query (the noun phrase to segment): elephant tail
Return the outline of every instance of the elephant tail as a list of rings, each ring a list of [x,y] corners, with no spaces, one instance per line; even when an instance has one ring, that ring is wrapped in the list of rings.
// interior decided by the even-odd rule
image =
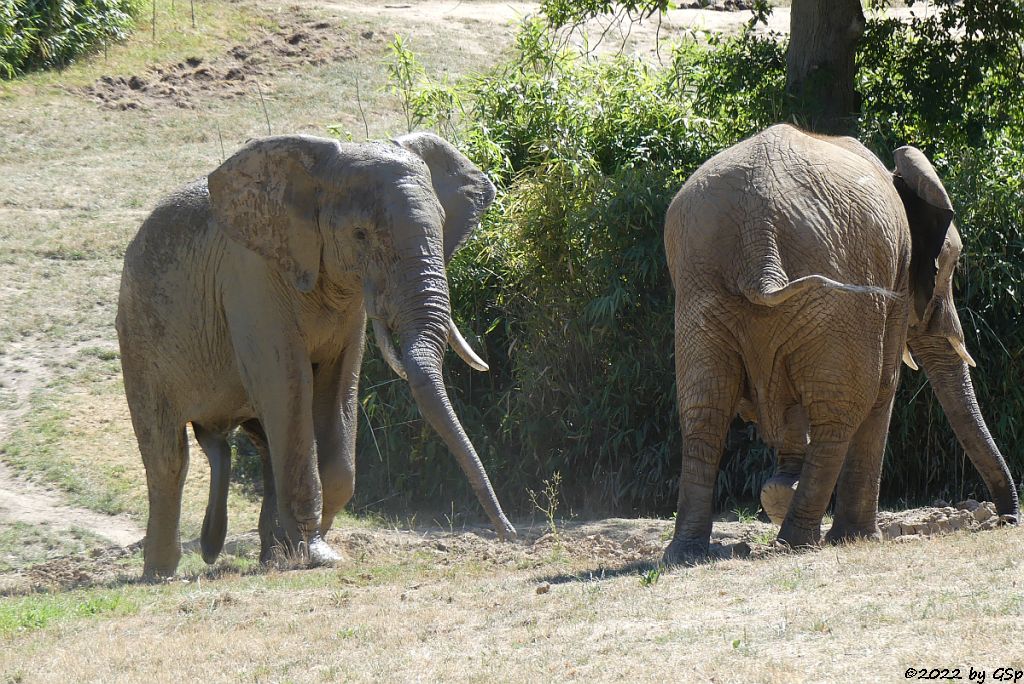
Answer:
[[[821,275],[810,275],[782,283],[774,282],[768,279],[761,279],[755,284],[739,283],[739,289],[746,299],[755,305],[773,307],[784,303],[794,296],[809,290],[822,289],[827,289],[856,294],[862,294],[892,298],[897,296],[895,292],[884,288],[873,286],[845,284]]]
[[[897,296],[893,291],[875,286],[847,284],[819,274],[804,276],[791,281],[783,266],[781,253],[775,226],[769,221],[758,220],[741,226],[739,234],[739,253],[737,257],[742,265],[737,280],[738,290],[747,300],[756,305],[770,307],[781,305],[792,297],[807,291],[825,289],[861,295],[880,296],[884,298],[893,298]]]

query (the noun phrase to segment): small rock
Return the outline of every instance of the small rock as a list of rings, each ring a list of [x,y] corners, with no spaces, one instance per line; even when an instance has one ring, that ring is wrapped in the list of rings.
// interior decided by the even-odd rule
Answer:
[[[994,512],[989,509],[989,504],[984,504],[979,506],[973,511],[973,515],[976,521],[983,522],[994,516]]]
[[[189,67],[194,68],[199,66],[202,62],[201,58],[194,57],[190,57],[186,59],[186,63]]]
[[[128,81],[128,87],[133,90],[142,90],[146,88],[148,84],[145,80],[136,75],[132,75]]]
[[[963,510],[966,510],[973,513],[981,504],[977,501],[973,499],[970,499],[963,501],[956,504],[956,508]]]
[[[369,30],[361,33],[361,37],[368,40],[373,38],[375,34],[373,30]]]
[[[902,535],[894,538],[893,541],[896,543],[908,543],[922,540],[924,538],[920,535],[914,534],[907,535]]]
[[[544,582],[536,587],[536,594],[540,595],[541,594],[547,594],[550,590],[550,583]]]

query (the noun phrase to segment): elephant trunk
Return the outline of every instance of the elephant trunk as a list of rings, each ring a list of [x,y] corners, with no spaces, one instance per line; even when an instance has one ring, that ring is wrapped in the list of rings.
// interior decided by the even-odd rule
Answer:
[[[930,383],[961,445],[982,477],[993,499],[999,514],[1012,517],[1015,523],[1019,517],[1019,502],[1016,488],[1006,463],[989,431],[979,408],[967,365],[946,338],[930,336],[911,336],[909,344],[914,355],[924,368]]]
[[[450,318],[447,284],[443,275],[419,279],[420,290],[403,305],[397,318],[396,329],[401,349],[402,365],[407,377],[412,395],[422,415],[440,436],[455,456],[498,535],[503,540],[516,537],[516,531],[506,517],[494,492],[486,472],[474,448],[452,408],[442,377],[442,361],[449,335]]]

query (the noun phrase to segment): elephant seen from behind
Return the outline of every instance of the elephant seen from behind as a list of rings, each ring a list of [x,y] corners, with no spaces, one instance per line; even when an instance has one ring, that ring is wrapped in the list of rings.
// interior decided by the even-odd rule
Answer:
[[[469,348],[452,319],[445,266],[494,199],[495,190],[489,179],[453,146],[435,135],[420,133],[390,141],[355,144],[301,135],[269,137],[250,142],[211,173],[168,196],[148,217],[127,249],[116,318],[126,394],[147,477],[149,508],[144,567],[145,576],[173,575],[181,556],[179,518],[189,453],[184,428],[189,421],[211,464],[210,496],[201,537],[203,558],[211,563],[221,550],[226,532],[230,450],[225,436],[240,425],[264,456],[265,499],[259,522],[263,561],[279,541],[316,563],[339,558],[323,539],[335,516],[353,495],[358,384],[368,316],[385,360],[408,384],[421,413],[452,450],[500,537],[515,536],[476,453],[453,410],[442,380],[442,359],[448,343],[472,366],[486,370],[484,362]]]
[[[707,555],[712,524],[712,499],[728,426],[736,413],[757,421],[765,441],[780,451],[778,470],[762,492],[764,509],[780,523],[779,540],[795,547],[819,544],[821,520],[835,490],[834,519],[829,541],[880,537],[876,521],[882,461],[901,359],[913,368],[920,362],[959,439],[1006,520],[1015,521],[1020,512],[1015,484],[980,412],[967,367],[975,365],[967,351],[952,294],[952,278],[962,246],[949,197],[926,155],[911,147],[896,149],[893,173],[856,139],[815,136],[786,124],[774,126],[714,156],[689,177],[667,210],[664,240],[675,297],[675,352],[678,408],[683,438],[682,472],[674,537],[665,552],[666,563],[690,562]]]

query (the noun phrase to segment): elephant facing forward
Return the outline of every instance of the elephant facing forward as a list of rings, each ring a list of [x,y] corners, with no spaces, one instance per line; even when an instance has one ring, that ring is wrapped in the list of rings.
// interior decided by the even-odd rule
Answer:
[[[1016,487],[980,413],[967,368],[972,365],[952,296],[952,277],[962,247],[947,194],[926,156],[913,147],[895,151],[896,171],[891,173],[856,139],[813,136],[788,125],[776,125],[714,156],[689,178],[668,208],[664,239],[675,296],[675,350],[678,409],[683,436],[682,474],[674,536],[664,554],[667,563],[687,562],[707,555],[711,530],[713,492],[728,426],[736,412],[757,420],[766,442],[780,450],[780,468],[761,494],[767,511],[782,522],[778,539],[795,547],[819,544],[821,521],[833,491],[837,493],[829,541],[880,537],[876,520],[882,461],[901,359],[911,366],[920,361],[960,441],[991,492],[999,512],[1015,522],[1019,512]]]
[[[169,196],[151,213],[126,251],[117,319],[126,394],[147,477],[149,508],[144,569],[146,576],[174,574],[181,555],[179,517],[188,459],[185,425],[190,422],[211,464],[210,496],[201,538],[204,559],[211,563],[223,547],[231,453],[225,435],[240,424],[264,456],[265,497],[259,525],[264,561],[278,540],[317,563],[335,560],[338,555],[322,540],[338,511],[349,501],[354,489],[357,392],[368,315],[386,362],[408,383],[420,411],[452,450],[500,537],[515,536],[479,459],[453,411],[442,381],[442,360],[447,342],[473,367],[487,367],[470,349],[452,322],[445,265],[495,197],[494,187],[482,172],[448,143],[431,134],[413,134],[389,142],[350,144],[307,136],[268,137],[249,143],[210,174]]]

